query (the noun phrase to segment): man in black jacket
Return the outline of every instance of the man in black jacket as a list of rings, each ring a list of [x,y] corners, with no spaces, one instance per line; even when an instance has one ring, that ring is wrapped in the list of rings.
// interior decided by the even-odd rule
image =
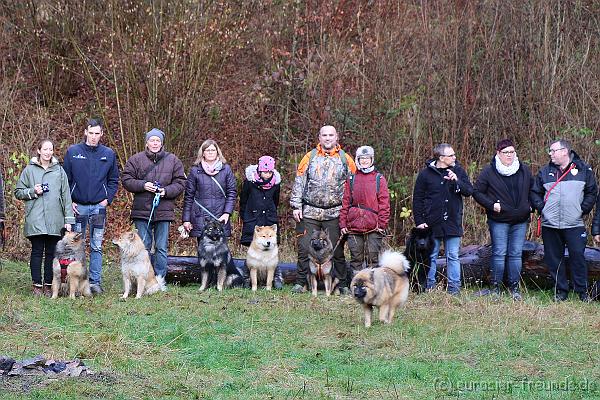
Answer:
[[[567,278],[564,251],[566,246],[569,253],[569,263],[571,275],[571,285],[582,301],[590,301],[587,291],[588,275],[587,264],[584,257],[587,236],[583,216],[592,211],[597,194],[597,185],[593,171],[572,149],[571,144],[562,138],[551,143],[548,152],[552,161],[538,171],[531,193],[531,200],[534,207],[541,215],[542,236],[544,245],[544,259],[554,280],[554,301],[563,301],[567,299],[569,290],[569,282]]]
[[[413,196],[413,210],[415,223],[418,228],[430,227],[433,233],[435,245],[431,257],[431,264],[427,278],[427,289],[432,290],[436,284],[436,261],[442,241],[444,242],[447,264],[448,294],[459,295],[461,284],[461,277],[460,262],[458,258],[461,237],[463,233],[462,221],[463,217],[463,198],[472,195],[473,188],[465,171],[456,161],[456,155],[451,145],[446,143],[435,145],[433,152],[433,159],[426,161],[426,167],[419,172],[415,184]]]

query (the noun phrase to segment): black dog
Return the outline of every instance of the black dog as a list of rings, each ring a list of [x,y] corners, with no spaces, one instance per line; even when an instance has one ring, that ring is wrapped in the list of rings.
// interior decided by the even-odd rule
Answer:
[[[227,244],[222,222],[207,218],[200,238],[198,244],[198,260],[201,271],[201,285],[199,289],[201,291],[205,290],[209,283],[209,275],[213,277],[216,271],[216,282],[217,290],[221,291],[225,287],[233,286],[235,280],[239,279],[239,276],[228,276],[228,270],[234,268],[233,262],[230,250]]]
[[[410,282],[412,290],[421,293],[426,290],[427,276],[430,266],[430,256],[434,247],[434,241],[430,227],[421,229],[413,227],[406,241],[404,255],[410,263]]]

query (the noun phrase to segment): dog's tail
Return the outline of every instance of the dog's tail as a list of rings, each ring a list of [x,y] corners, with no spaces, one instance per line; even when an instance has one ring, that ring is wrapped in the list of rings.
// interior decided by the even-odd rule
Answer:
[[[381,254],[379,258],[379,266],[384,267],[391,269],[397,273],[397,274],[402,275],[409,271],[410,267],[410,264],[406,258],[402,253],[388,250]]]
[[[167,288],[165,278],[162,276],[156,275],[155,277],[157,282],[153,284],[146,288],[146,294],[149,295],[156,293],[160,291],[167,291]]]

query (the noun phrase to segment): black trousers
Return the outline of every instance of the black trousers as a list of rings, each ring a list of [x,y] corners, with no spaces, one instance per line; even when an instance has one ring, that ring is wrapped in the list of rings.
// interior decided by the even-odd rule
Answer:
[[[579,227],[564,229],[558,229],[542,227],[542,235],[544,247],[544,258],[554,282],[555,293],[567,294],[569,290],[569,281],[567,278],[567,267],[564,252],[565,246],[568,250],[569,256],[569,265],[571,281],[574,291],[581,294],[587,292],[588,274],[588,269],[584,254],[587,238],[585,227]]]
[[[307,277],[309,270],[309,255],[310,237],[314,231],[327,228],[331,242],[334,247],[333,264],[334,272],[333,276],[338,278],[340,287],[349,287],[346,263],[344,255],[344,242],[342,241],[336,246],[340,237],[339,218],[323,221],[316,220],[307,218],[303,218],[299,225],[304,228],[303,233],[298,240],[298,256],[296,284],[307,285]]]
[[[52,267],[56,244],[60,240],[60,236],[44,235],[37,235],[27,238],[31,241],[32,247],[30,259],[30,270],[33,283],[37,285],[48,284],[52,283],[53,274]],[[43,282],[41,275],[42,259],[44,266],[44,271]]]

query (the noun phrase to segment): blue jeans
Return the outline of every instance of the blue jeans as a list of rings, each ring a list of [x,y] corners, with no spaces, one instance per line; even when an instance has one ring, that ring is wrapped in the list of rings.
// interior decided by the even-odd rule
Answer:
[[[461,269],[460,262],[458,257],[461,239],[459,236],[450,236],[452,237],[440,238],[434,238],[434,248],[431,254],[431,265],[427,277],[427,288],[433,288],[436,284],[436,279],[437,267],[436,262],[442,241],[444,241],[445,255],[447,262],[448,293],[457,293],[460,291],[461,283]]]
[[[90,255],[89,269],[90,277],[90,284],[101,284],[102,260],[102,243],[105,230],[106,218],[106,208],[98,204],[92,205],[84,205],[78,204],[78,213],[76,216],[76,222],[73,229],[76,232],[83,233],[85,239],[89,225],[90,245],[91,250]]]
[[[134,223],[139,235],[142,239],[149,255],[151,254],[152,243],[154,240],[154,247],[155,251],[153,259],[153,265],[156,276],[160,276],[165,277],[167,272],[168,239],[170,223],[169,221],[160,221],[152,222],[148,226],[148,220],[138,219],[134,219]]]
[[[491,279],[493,285],[498,285],[502,284],[506,265],[508,266],[508,287],[513,288],[517,286],[520,280],[520,275],[522,267],[522,251],[525,239],[527,227],[527,222],[514,224],[497,222],[488,218],[488,223],[492,244],[492,275]]]

